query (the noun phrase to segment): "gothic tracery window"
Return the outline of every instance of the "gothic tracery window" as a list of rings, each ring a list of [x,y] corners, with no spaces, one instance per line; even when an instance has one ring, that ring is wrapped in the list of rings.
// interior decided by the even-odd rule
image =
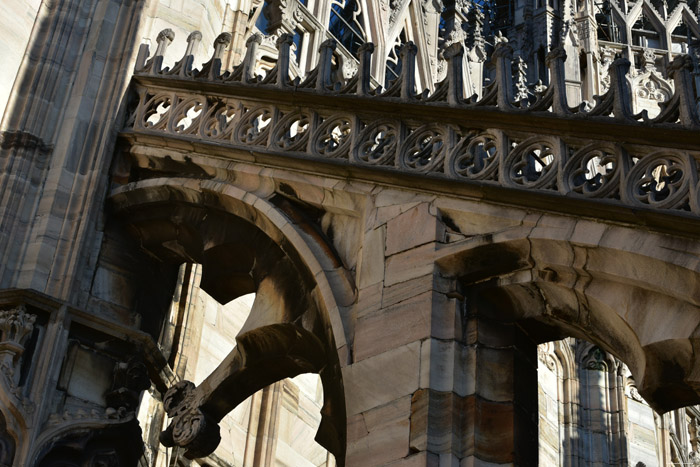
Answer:
[[[364,28],[364,21],[362,4],[360,0],[333,0],[331,6],[330,19],[328,29],[344,47],[354,55],[356,55],[359,48],[365,42],[367,37]]]

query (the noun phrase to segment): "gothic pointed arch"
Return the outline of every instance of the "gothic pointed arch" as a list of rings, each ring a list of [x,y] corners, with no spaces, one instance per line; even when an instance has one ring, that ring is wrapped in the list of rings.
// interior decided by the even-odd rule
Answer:
[[[345,447],[345,412],[338,349],[345,345],[346,331],[338,305],[352,302],[354,294],[339,257],[307,219],[309,208],[277,194],[268,201],[229,185],[204,181],[161,179],[134,183],[114,192],[112,198],[115,207],[145,250],[166,263],[177,264],[182,261],[193,261],[202,264],[201,288],[222,304],[244,294],[256,291],[256,298],[249,316],[236,339],[236,345],[216,370],[197,387],[185,381],[173,386],[164,397],[164,406],[172,421],[168,429],[161,434],[163,445],[184,447],[189,458],[200,457],[212,452],[218,443],[218,421],[253,393],[278,380],[310,372],[319,374],[324,388],[324,404],[321,410],[321,422],[316,438],[342,465]]]
[[[624,43],[628,41],[628,35],[626,19],[627,12],[622,12],[616,1],[612,0],[607,0],[593,5],[597,20],[597,34],[598,40],[613,42]]]
[[[578,237],[573,244],[568,238],[532,237],[517,239],[514,231],[505,235],[504,242],[492,237],[482,244],[476,239],[466,242],[461,253],[445,255],[438,263],[446,273],[460,277],[464,283],[500,309],[509,310],[506,315],[518,320],[538,343],[570,336],[585,339],[620,359],[629,366],[639,386],[639,392],[656,409],[662,411],[700,401],[695,373],[699,361],[692,356],[698,343],[694,333],[700,322],[698,318],[699,298],[686,287],[693,289],[699,270],[679,257],[674,267],[660,245],[650,246],[642,251],[633,251],[612,239],[624,231],[606,231],[605,241],[597,240],[595,251],[584,247],[588,240]],[[674,286],[653,273],[662,265],[673,270]],[[673,310],[677,317],[664,317],[665,327],[658,327],[658,309]],[[596,362],[610,369],[612,363],[604,359]],[[495,263],[487,258],[500,258]]]
[[[371,42],[371,38],[367,31],[368,29],[368,18],[366,2],[363,0],[332,0],[330,4],[328,27],[329,32],[351,53],[356,57],[360,47],[365,43]]]
[[[668,47],[665,31],[666,31],[664,21],[659,15],[655,8],[650,4],[648,0],[643,0],[635,4],[631,9],[626,19],[628,31],[630,35],[629,42],[634,45],[645,47],[651,47],[660,49],[664,49]]]

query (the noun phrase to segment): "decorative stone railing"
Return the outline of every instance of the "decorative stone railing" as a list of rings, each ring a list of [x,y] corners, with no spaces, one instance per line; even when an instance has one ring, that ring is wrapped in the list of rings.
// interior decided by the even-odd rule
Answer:
[[[674,212],[697,217],[700,213],[700,187],[697,179],[700,151],[700,124],[690,72],[690,58],[678,56],[670,66],[675,92],[656,118],[632,112],[630,88],[625,78],[631,63],[620,58],[611,65],[610,88],[593,106],[570,107],[566,101],[563,49],[556,49],[546,57],[552,84],[539,90],[535,99],[515,101],[513,97],[512,50],[505,39],[499,38],[492,58],[496,66],[496,78],[479,97],[464,98],[461,44],[454,44],[447,49],[448,73],[432,94],[415,92],[415,46],[409,42],[401,50],[403,65],[400,77],[387,89],[372,88],[369,74],[373,45],[365,44],[359,51],[359,71],[347,83],[334,82],[333,62],[334,40],[321,45],[319,65],[302,80],[289,78],[290,36],[285,34],[278,39],[279,58],[275,67],[263,77],[254,74],[259,36],[251,36],[243,63],[231,71],[222,71],[220,58],[230,37],[223,33],[216,41],[214,54],[201,70],[192,69],[196,35],[189,35],[186,55],[170,69],[163,67],[163,53],[174,37],[170,30],[159,34],[157,53],[147,61],[148,46],[141,47],[134,75],[139,99],[123,134],[157,135],[245,150],[366,167],[378,167],[394,172],[562,195],[571,198],[605,200],[609,204]]]

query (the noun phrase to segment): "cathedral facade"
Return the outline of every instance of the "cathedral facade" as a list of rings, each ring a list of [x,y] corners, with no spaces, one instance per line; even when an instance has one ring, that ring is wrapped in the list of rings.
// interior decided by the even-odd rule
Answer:
[[[688,0],[14,0],[0,18],[0,164],[0,466],[342,466],[449,467],[510,465],[635,466],[700,465],[700,68],[700,1]]]

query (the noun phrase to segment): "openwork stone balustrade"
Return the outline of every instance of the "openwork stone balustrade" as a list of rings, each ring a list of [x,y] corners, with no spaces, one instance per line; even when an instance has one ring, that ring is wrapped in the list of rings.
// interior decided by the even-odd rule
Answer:
[[[245,62],[231,71],[222,72],[220,58],[230,38],[223,34],[216,40],[214,56],[199,70],[193,70],[191,50],[199,35],[190,35],[186,54],[172,69],[162,68],[163,52],[174,36],[167,30],[159,36],[157,53],[146,62],[147,46],[141,49],[135,74],[139,99],[124,133],[159,135],[287,156],[294,156],[461,181],[619,203],[631,207],[700,215],[700,186],[697,179],[700,156],[700,127],[687,56],[678,57],[670,67],[675,83],[675,93],[655,119],[631,111],[630,91],[624,76],[629,71],[629,62],[619,58],[611,69],[611,89],[591,107],[570,108],[566,102],[563,69],[565,56],[561,48],[550,53],[547,60],[552,84],[531,101],[514,102],[511,69],[512,51],[504,39],[498,39],[492,58],[496,64],[496,78],[479,99],[462,97],[462,46],[456,43],[446,51],[449,67],[446,80],[436,85],[434,93],[414,93],[415,46],[404,45],[402,75],[386,90],[370,87],[369,66],[372,44],[362,47],[358,74],[346,83],[334,82],[333,40],[322,45],[319,65],[302,81],[289,79],[290,36],[279,37],[279,61],[264,77],[254,76],[259,35],[250,38]],[[345,99],[342,111],[333,105],[335,99]]]

